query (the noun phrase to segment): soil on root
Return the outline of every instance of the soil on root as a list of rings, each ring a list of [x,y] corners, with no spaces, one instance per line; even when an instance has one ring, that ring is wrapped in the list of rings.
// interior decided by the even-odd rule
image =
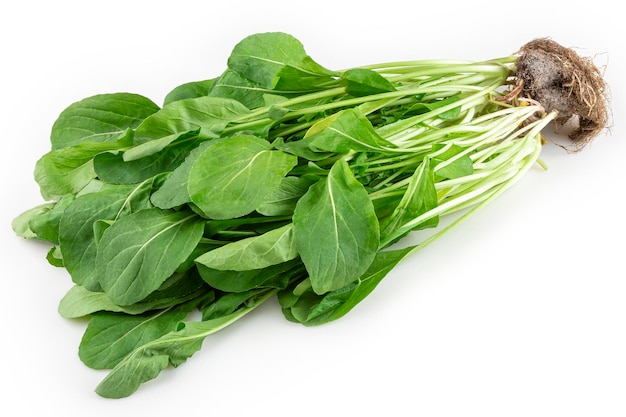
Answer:
[[[559,112],[555,123],[558,128],[573,119],[573,128],[568,135],[577,151],[581,149],[607,127],[609,119],[608,92],[603,76],[591,59],[579,56],[575,51],[549,39],[541,38],[529,42],[520,49],[517,62],[516,77],[522,86],[520,96],[537,101],[549,112],[555,110]]]

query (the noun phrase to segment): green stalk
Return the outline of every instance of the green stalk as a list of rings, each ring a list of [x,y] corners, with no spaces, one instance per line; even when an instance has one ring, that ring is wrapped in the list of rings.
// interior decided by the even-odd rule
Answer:
[[[447,227],[435,233],[426,240],[418,245],[414,252],[419,250],[444,234],[479,207],[491,201],[519,180],[538,159],[542,146],[541,130],[556,117],[556,113],[553,112],[521,129],[524,134],[522,138],[510,137],[489,147],[489,155],[496,155],[497,165],[490,162],[478,167],[476,175],[458,179],[469,185],[464,189],[458,190],[454,193],[444,193],[440,200],[440,204],[422,215],[404,224],[399,232],[391,236],[386,237],[381,243],[381,248],[386,247],[405,232],[414,228],[425,221],[437,216],[453,214],[469,207],[472,209]],[[455,180],[447,180],[444,185],[449,185],[448,181]],[[443,187],[440,182],[439,187]]]
[[[335,87],[299,96],[282,102],[280,106],[286,109],[295,108],[301,104],[323,100],[334,99],[329,103],[311,106],[301,110],[295,109],[287,113],[281,121],[292,120],[301,116],[332,111],[342,108],[352,107],[381,100],[392,100],[404,97],[414,97],[418,95],[430,94],[429,99],[461,92],[473,92],[480,96],[492,93],[504,84],[511,70],[508,59],[501,62],[495,61],[475,64],[456,61],[414,61],[366,66],[361,68],[377,70],[382,74],[394,74],[394,68],[400,68],[402,72],[394,76],[386,75],[390,81],[398,83],[408,83],[396,91],[345,99],[346,93],[345,87]],[[225,135],[263,125],[272,121],[268,116],[272,106],[265,106],[257,109],[235,121],[232,125],[224,130]],[[428,116],[433,117],[458,106],[470,104],[472,100],[468,98],[464,101],[437,110],[432,113],[428,111]],[[425,80],[422,78],[446,74],[459,74],[452,76]],[[414,123],[420,123],[419,118]]]

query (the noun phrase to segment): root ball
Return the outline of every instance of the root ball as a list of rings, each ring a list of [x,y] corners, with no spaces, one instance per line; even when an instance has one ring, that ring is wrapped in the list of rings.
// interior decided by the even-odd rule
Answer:
[[[520,49],[515,76],[523,82],[521,95],[539,102],[547,112],[554,110],[558,111],[556,122],[558,128],[574,118],[574,127],[568,135],[577,150],[582,148],[607,127],[609,115],[607,86],[601,73],[591,59],[580,57],[575,51],[549,39],[541,38],[529,42]]]

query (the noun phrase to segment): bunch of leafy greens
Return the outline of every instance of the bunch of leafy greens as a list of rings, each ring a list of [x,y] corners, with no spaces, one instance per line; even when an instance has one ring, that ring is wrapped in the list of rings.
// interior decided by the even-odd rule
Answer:
[[[435,61],[396,62],[332,72],[310,58],[299,41],[284,33],[262,33],[247,37],[234,47],[225,71],[217,78],[180,85],[167,95],[162,108],[144,96],[127,93],[97,95],[72,104],[63,111],[51,129],[51,150],[36,163],[35,178],[46,202],[17,216],[12,226],[18,235],[52,243],[47,259],[53,265],[66,268],[75,285],[60,302],[59,313],[66,318],[91,317],[78,351],[80,358],[88,367],[111,370],[95,391],[110,399],[128,396],[169,366],[179,366],[200,349],[204,339],[252,311],[268,298],[276,295],[286,319],[306,325],[318,325],[340,318],[366,297],[396,264],[428,244],[512,184],[537,160],[542,144],[541,130],[553,117],[534,104],[501,100],[514,75],[515,56],[483,62]],[[418,229],[433,230],[420,244],[403,247],[401,238]],[[446,227],[438,226],[441,215],[460,214]],[[191,320],[190,312],[200,310],[202,319]]]

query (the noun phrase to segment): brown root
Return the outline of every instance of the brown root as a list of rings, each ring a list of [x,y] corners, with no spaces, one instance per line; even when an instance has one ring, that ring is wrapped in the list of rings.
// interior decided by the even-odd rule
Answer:
[[[556,42],[545,38],[530,41],[520,49],[517,63],[516,76],[523,86],[520,96],[536,100],[549,112],[555,110],[559,112],[555,122],[558,128],[576,117],[577,121],[568,135],[576,150],[580,150],[607,127],[609,119],[608,91],[603,76],[591,59],[580,57],[574,50],[562,46]]]

